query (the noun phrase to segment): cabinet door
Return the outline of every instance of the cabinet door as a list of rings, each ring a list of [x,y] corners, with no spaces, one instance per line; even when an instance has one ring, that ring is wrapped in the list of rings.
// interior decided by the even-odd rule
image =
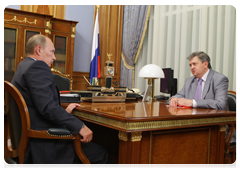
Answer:
[[[17,46],[17,39],[18,31],[20,31],[16,28],[4,28],[4,80],[11,82],[12,79],[15,71],[16,62]]]
[[[24,60],[25,54],[25,48],[26,44],[30,37],[31,37],[36,34],[44,34],[44,29],[33,28],[29,27],[24,27],[17,25],[5,24],[4,31],[4,80],[11,81],[19,63],[23,60]]]
[[[23,40],[22,44],[23,44],[22,48],[23,50],[21,54],[21,61],[26,57],[25,50],[26,44],[30,38],[34,35],[39,34],[43,34],[44,36],[44,31],[45,30],[41,29],[26,27],[21,28],[23,29],[22,34],[23,32]]]
[[[55,48],[55,55],[56,59],[53,64],[53,68],[59,71],[64,74],[66,74],[66,67],[67,51],[68,37],[56,35],[55,36],[54,34],[53,41]]]

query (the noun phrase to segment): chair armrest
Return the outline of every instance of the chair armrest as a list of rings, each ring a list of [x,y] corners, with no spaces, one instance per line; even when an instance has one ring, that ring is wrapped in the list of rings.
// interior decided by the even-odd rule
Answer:
[[[28,137],[33,138],[37,138],[52,139],[74,139],[76,136],[72,134],[68,131],[67,133],[67,131],[55,130],[56,131],[50,130],[50,134],[49,131],[49,129],[47,130],[40,131],[36,130],[28,129],[27,134]],[[63,134],[60,134],[60,132],[63,132]]]
[[[51,129],[40,131],[28,129],[27,132],[27,137],[34,138],[54,139],[73,139],[75,151],[77,154],[80,160],[85,164],[89,164],[90,162],[83,152],[81,146],[80,138],[81,138],[79,134],[77,136],[70,133],[71,132],[65,129],[55,128],[49,128]],[[27,148],[26,146],[25,148]]]
[[[51,136],[51,135],[55,136],[56,135],[63,136],[67,136],[72,135],[70,131],[66,129],[58,128],[51,128],[47,130],[46,130],[49,135]]]

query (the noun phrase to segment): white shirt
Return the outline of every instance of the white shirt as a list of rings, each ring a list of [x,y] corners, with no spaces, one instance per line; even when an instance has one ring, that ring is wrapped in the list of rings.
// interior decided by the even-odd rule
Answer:
[[[209,73],[209,68],[208,71],[203,75],[201,79],[203,80],[202,83],[202,91],[203,93],[203,91],[207,77]],[[193,98],[193,106],[194,108],[197,107],[197,104],[195,100]],[[202,98],[202,94],[201,95],[201,100]]]
[[[36,61],[37,61],[37,59],[30,57],[28,58],[30,58]]]

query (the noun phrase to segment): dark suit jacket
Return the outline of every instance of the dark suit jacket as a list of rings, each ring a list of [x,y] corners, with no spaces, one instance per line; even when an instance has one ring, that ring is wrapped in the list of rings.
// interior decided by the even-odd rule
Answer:
[[[78,119],[65,111],[60,105],[59,98],[59,94],[54,81],[52,73],[50,69],[46,63],[42,61],[36,61],[26,56],[25,60],[19,63],[17,70],[12,80],[12,84],[16,86],[23,96],[25,100],[29,110],[31,126],[31,129],[38,130],[46,130],[49,128],[57,127],[69,129],[75,136],[80,130],[83,124],[83,122]],[[75,153],[72,140],[62,140],[30,139],[28,150],[25,157],[27,162],[28,157],[32,159],[33,163],[72,163],[75,155]]]
[[[228,78],[222,74],[219,73],[211,69],[210,68],[204,87],[202,94],[203,99],[199,100],[196,100],[197,106],[199,108],[219,109],[220,110],[228,110],[228,104],[227,100],[228,96]],[[195,94],[197,86],[197,77],[193,76],[186,79],[184,86],[181,91],[174,96],[173,97],[190,99],[194,99]]]

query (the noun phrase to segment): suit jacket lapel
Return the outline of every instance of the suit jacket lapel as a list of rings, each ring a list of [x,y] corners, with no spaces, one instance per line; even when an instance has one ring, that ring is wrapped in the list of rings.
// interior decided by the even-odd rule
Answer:
[[[202,99],[204,99],[207,93],[210,86],[210,83],[214,72],[210,69],[209,68],[209,73],[206,80],[203,91],[202,95]]]
[[[192,81],[192,89],[191,87],[192,90],[190,94],[190,99],[194,99],[197,87],[198,81],[196,77],[194,77]]]

